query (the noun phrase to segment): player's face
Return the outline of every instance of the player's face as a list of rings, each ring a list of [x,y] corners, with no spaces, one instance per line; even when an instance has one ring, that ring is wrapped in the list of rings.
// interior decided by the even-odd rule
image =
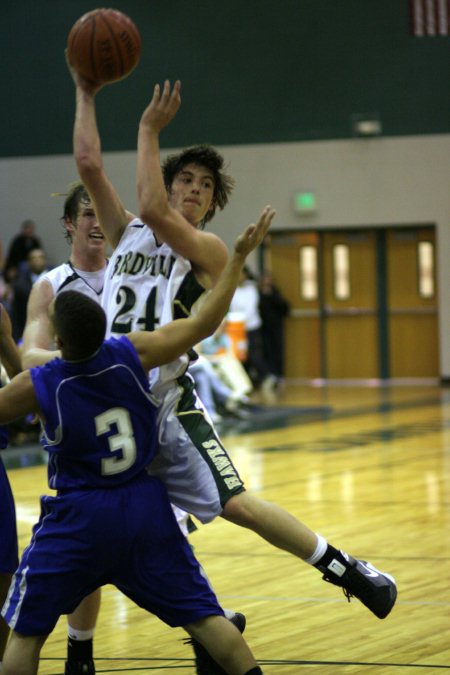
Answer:
[[[212,173],[206,168],[196,164],[191,163],[186,165],[180,172],[175,175],[169,195],[169,201],[170,205],[181,213],[192,225],[197,226],[204,218],[212,205],[214,194],[214,181]]]
[[[105,246],[105,239],[100,228],[91,202],[86,202],[82,201],[79,205],[76,221],[71,227],[70,232],[72,236],[72,244],[80,249],[84,249],[89,251],[94,250],[104,250]]]

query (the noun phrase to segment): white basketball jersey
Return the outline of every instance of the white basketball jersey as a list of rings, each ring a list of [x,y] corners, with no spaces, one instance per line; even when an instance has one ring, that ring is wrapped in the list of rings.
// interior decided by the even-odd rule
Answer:
[[[78,271],[69,263],[64,263],[49,271],[44,273],[39,277],[38,282],[44,280],[51,284],[55,296],[62,291],[72,290],[80,292],[96,301],[100,304],[106,268],[93,272]]]
[[[133,331],[144,330],[151,331],[177,318],[185,318],[194,310],[194,306],[205,291],[195,278],[190,262],[180,256],[164,243],[158,243],[151,229],[138,219],[134,219],[127,226],[109,262],[102,299],[102,304],[107,316],[107,336],[119,336]],[[171,363],[156,369],[149,374],[153,394],[163,394],[168,384],[185,372],[191,358],[187,354]]]

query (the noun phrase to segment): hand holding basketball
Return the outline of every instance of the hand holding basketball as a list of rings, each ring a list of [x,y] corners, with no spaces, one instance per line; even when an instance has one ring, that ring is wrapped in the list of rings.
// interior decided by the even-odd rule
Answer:
[[[67,44],[67,60],[70,66],[83,78],[93,84],[104,84],[114,82],[124,78],[135,68],[139,61],[141,52],[141,38],[137,27],[129,17],[117,10],[101,8],[93,10],[85,14],[76,21],[69,33]]]

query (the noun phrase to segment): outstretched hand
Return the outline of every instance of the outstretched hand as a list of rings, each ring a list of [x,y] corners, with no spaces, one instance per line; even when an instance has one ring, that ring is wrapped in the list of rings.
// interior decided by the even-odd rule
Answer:
[[[161,89],[159,84],[155,84],[152,100],[145,110],[141,118],[141,124],[147,126],[158,133],[172,121],[176,114],[181,104],[181,99],[180,95],[181,83],[179,80],[175,82],[171,91],[170,81],[166,80],[161,93]]]
[[[252,251],[262,242],[270,226],[275,214],[275,210],[269,206],[266,206],[263,210],[256,224],[249,225],[246,229],[236,240],[234,246],[234,252],[245,258]]]

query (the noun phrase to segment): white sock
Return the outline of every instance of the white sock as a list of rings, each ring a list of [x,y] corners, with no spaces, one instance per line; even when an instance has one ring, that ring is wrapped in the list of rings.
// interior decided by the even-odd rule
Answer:
[[[223,608],[224,613],[226,618],[229,620],[235,616],[236,612],[232,610],[225,609]]]
[[[328,545],[326,540],[320,535],[316,534],[317,538],[317,545],[315,550],[310,557],[305,559],[305,562],[311,565],[314,565],[322,558],[326,551]]]
[[[68,637],[73,640],[80,641],[85,641],[93,638],[94,633],[96,629],[86,630],[79,630],[75,629],[68,625]]]

